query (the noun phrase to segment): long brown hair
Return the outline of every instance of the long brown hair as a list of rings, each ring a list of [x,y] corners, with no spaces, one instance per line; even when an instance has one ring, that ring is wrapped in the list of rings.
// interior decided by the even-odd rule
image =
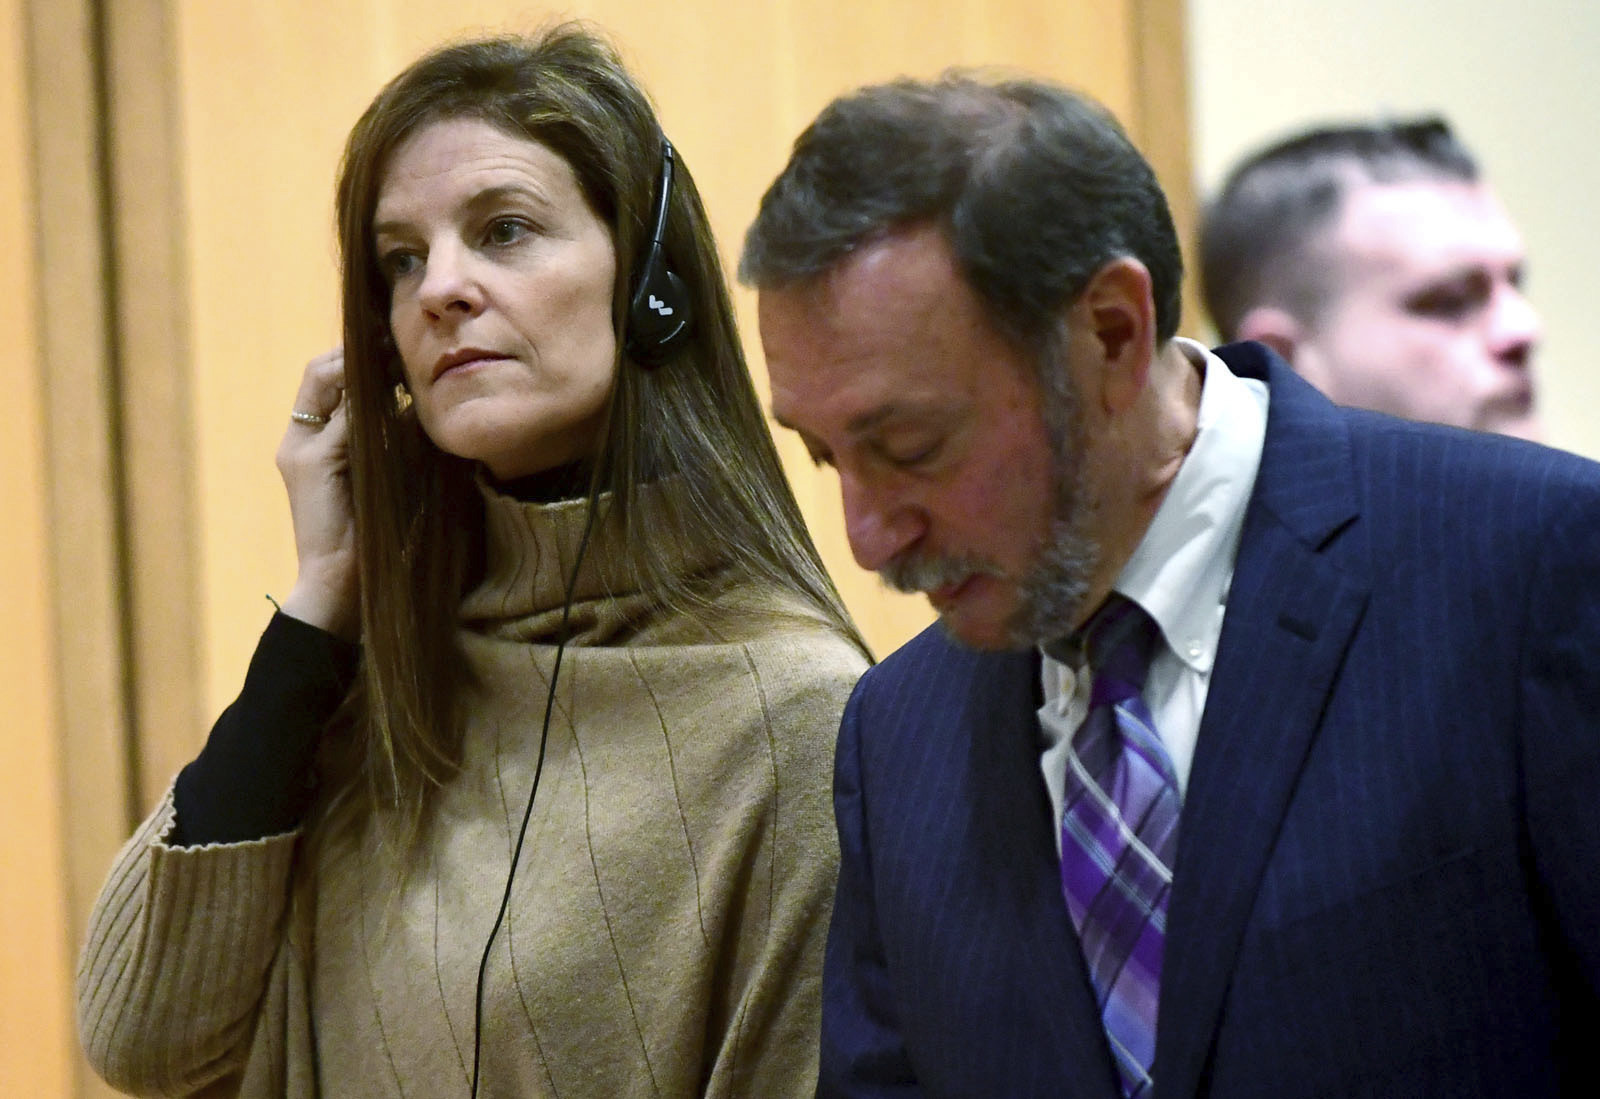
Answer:
[[[441,452],[427,439],[400,392],[401,364],[389,332],[389,288],[376,257],[371,221],[390,157],[403,140],[431,122],[471,117],[547,146],[568,161],[593,212],[611,229],[619,259],[613,306],[619,361],[606,431],[593,464],[590,505],[607,495],[607,523],[618,523],[641,590],[665,606],[696,612],[705,596],[674,567],[676,542],[692,537],[725,546],[734,575],[792,591],[865,652],[805,528],[762,415],[740,344],[721,264],[691,175],[679,156],[664,240],[669,261],[688,289],[696,322],[690,342],[657,369],[646,370],[626,359],[625,330],[633,262],[647,244],[663,136],[648,99],[604,41],[582,25],[567,23],[530,38],[496,37],[448,45],[417,60],[380,93],[353,129],[344,156],[336,203],[342,255],[346,399],[350,401],[350,465],[360,564],[363,657],[354,708],[356,762],[380,803],[401,805],[413,833],[434,790],[459,767],[463,666],[456,647],[457,611],[484,533],[473,464]],[[667,492],[667,514],[640,515],[639,489],[658,480]]]

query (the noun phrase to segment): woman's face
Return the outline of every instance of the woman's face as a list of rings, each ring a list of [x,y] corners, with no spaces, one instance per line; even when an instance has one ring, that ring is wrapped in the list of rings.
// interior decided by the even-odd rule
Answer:
[[[380,189],[373,221],[375,252],[391,288],[390,327],[422,428],[442,451],[484,463],[496,479],[514,478],[594,454],[615,375],[616,343],[611,311],[617,260],[611,234],[591,210],[568,163],[544,144],[513,136],[479,119],[459,118],[433,122],[410,135],[395,149]]]

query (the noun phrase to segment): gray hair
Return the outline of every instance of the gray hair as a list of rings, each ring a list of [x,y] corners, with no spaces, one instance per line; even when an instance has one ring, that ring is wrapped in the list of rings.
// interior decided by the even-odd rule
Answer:
[[[789,163],[766,193],[745,241],[738,277],[756,288],[773,288],[818,277],[862,245],[920,224],[934,224],[948,241],[960,268],[1000,331],[1047,362],[1058,338],[1061,313],[1105,264],[1121,257],[1137,258],[1151,273],[1158,340],[1174,335],[1179,321],[1182,262],[1170,212],[1152,170],[1108,112],[1080,94],[1038,80],[987,80],[968,72],[950,72],[934,82],[903,80],[865,88],[833,101],[796,140]]]

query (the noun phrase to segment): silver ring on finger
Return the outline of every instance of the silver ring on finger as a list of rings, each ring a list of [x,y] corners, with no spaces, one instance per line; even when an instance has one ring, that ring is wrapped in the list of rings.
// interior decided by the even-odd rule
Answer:
[[[319,427],[328,424],[330,418],[324,415],[299,409],[293,409],[290,414],[290,419],[297,423]]]

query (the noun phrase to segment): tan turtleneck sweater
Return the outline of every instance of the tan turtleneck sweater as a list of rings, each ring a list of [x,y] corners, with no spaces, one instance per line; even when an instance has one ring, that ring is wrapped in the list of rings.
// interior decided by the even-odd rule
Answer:
[[[617,541],[598,529],[580,576],[544,767],[508,912],[489,959],[482,1023],[482,1096],[810,1097],[815,1087],[820,968],[837,859],[829,796],[833,737],[848,692],[865,665],[860,653],[792,596],[734,587],[724,592],[711,625],[648,609],[641,597],[618,592]],[[254,842],[186,848],[163,843],[175,813],[169,795],[117,858],[97,906],[79,972],[79,1025],[90,1060],[111,1083],[137,1094],[269,1097],[466,1097],[473,1059],[474,987],[533,776],[563,591],[586,509],[581,502],[532,506],[486,491],[489,549],[485,579],[463,604],[463,646],[474,675],[461,773],[444,789],[399,893],[395,853],[380,815],[307,843],[298,832]],[[683,568],[700,572],[716,567],[711,549],[685,556]]]

